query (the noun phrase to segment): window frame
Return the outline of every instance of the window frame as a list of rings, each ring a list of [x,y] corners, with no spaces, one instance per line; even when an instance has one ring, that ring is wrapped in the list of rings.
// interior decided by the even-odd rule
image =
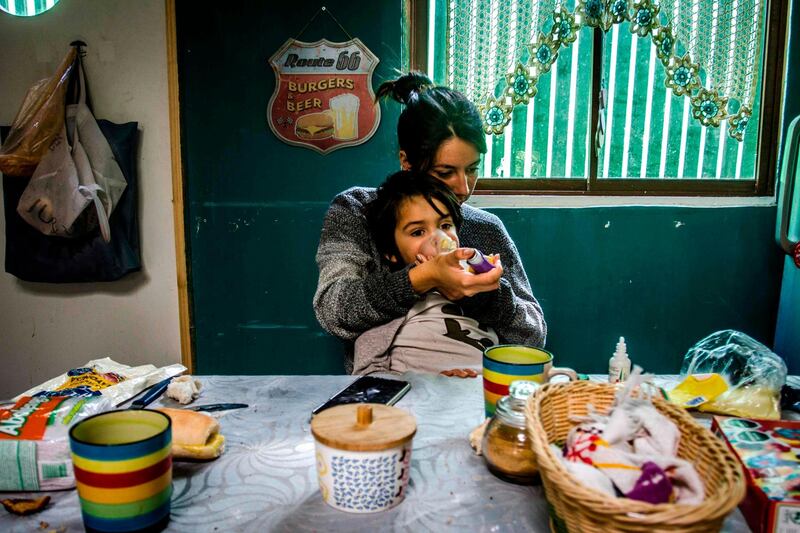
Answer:
[[[598,178],[599,155],[593,142],[589,142],[589,175],[583,179],[569,178],[536,178],[532,179],[506,178],[479,179],[475,191],[479,195],[554,195],[635,196],[774,196],[778,166],[784,66],[788,46],[787,37],[788,16],[790,0],[766,0],[765,39],[761,69],[762,82],[756,159],[755,180],[695,178],[684,179]],[[428,71],[428,49],[429,0],[403,0],[405,49],[408,54],[408,64],[411,70]],[[594,27],[593,35],[592,96],[589,117],[589,140],[594,139],[596,135],[602,65],[604,31]]]

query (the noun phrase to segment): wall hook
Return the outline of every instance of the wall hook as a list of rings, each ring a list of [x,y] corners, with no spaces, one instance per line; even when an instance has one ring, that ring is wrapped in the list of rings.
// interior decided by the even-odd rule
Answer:
[[[80,40],[75,40],[70,43],[70,47],[71,46],[77,47],[78,51],[78,53],[81,57],[85,57],[87,52],[82,49],[88,46],[84,41]]]

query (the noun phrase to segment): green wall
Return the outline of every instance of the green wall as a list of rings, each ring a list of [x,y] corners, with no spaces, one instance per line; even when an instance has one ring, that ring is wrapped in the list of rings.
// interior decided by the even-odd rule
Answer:
[[[178,40],[184,177],[186,182],[186,223],[194,349],[197,373],[313,374],[342,372],[340,342],[326,334],[317,324],[311,306],[317,275],[314,258],[326,205],[337,192],[353,185],[376,185],[397,168],[395,130],[399,107],[392,103],[383,106],[381,126],[373,138],[361,146],[335,151],[326,156],[282,143],[270,132],[264,116],[275,79],[267,60],[288,37],[296,35],[322,4],[307,3],[271,5],[178,2]],[[704,335],[725,327],[738,328],[769,344],[772,340],[780,278],[780,254],[772,243],[775,208],[705,208],[611,207],[576,209],[495,209],[516,241],[549,324],[548,347],[556,353],[559,362],[587,372],[603,372],[618,336],[625,335],[634,361],[655,372],[676,372],[685,349]],[[400,0],[368,3],[333,1],[324,3],[352,36],[359,37],[380,59],[373,85],[394,77],[401,66]],[[330,18],[322,14],[302,34],[303,41],[348,39]]]

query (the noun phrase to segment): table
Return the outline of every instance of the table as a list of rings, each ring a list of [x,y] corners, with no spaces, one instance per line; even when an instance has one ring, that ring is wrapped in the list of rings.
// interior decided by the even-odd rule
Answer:
[[[542,486],[518,486],[496,479],[485,467],[482,457],[474,455],[466,436],[483,418],[482,384],[479,379],[461,379],[430,375],[406,374],[413,388],[397,405],[414,413],[419,427],[413,442],[411,481],[405,501],[390,511],[368,515],[353,515],[335,510],[323,502],[318,489],[313,440],[309,422],[310,410],[354,379],[350,376],[203,376],[204,389],[198,403],[247,402],[251,408],[222,413],[220,421],[226,440],[226,451],[218,460],[207,463],[176,463],[173,470],[174,484],[171,521],[167,531],[195,532],[332,531],[548,531],[547,507]],[[47,509],[29,517],[16,517],[4,512],[0,515],[0,531],[22,532],[39,531],[42,520],[58,531],[82,531],[82,524],[76,490],[49,493],[53,499]],[[738,508],[724,523],[725,532],[748,532],[748,528]],[[164,406],[176,406],[169,400],[159,403]]]

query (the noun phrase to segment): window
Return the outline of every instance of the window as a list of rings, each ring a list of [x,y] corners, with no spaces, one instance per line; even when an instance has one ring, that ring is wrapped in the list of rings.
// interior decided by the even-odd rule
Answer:
[[[35,16],[45,12],[55,6],[59,0],[0,0],[0,10],[4,11],[12,15],[19,16]]]
[[[776,161],[787,0],[778,0],[766,6],[762,0],[747,5],[764,13],[763,20],[775,21],[761,32],[762,43],[749,43],[746,53],[761,53],[760,75],[756,77],[752,114],[742,142],[728,135],[728,120],[715,127],[702,126],[694,117],[690,98],[676,95],[665,85],[666,69],[650,34],[644,37],[632,33],[630,21],[609,24],[608,32],[584,25],[577,30],[576,40],[560,50],[549,71],[538,76],[537,91],[527,104],[513,106],[508,124],[500,134],[487,136],[487,149],[477,193],[526,193],[701,195],[772,195]],[[461,33],[455,42],[451,35],[454,2],[450,0],[409,0],[411,67],[426,70],[437,83],[449,85],[454,67],[470,70],[469,53],[454,57],[453,51],[494,30]],[[715,43],[716,19],[713,15],[705,28],[698,24],[696,12],[692,17],[691,37]],[[518,2],[510,0],[473,0],[474,9],[491,9],[493,18],[499,9],[518,10]],[[724,10],[736,10],[740,0],[701,0],[707,13],[717,14]],[[494,95],[499,96],[507,82],[499,79]],[[565,1],[566,12],[575,12],[575,0]],[[682,55],[685,49],[679,40],[674,55]],[[711,86],[703,71],[699,78],[706,88]],[[522,64],[528,64],[528,50],[522,50]],[[632,13],[634,0],[624,3]],[[677,2],[664,5],[677,11]],[[731,45],[730,57],[740,52]],[[673,15],[661,13],[662,21]]]

